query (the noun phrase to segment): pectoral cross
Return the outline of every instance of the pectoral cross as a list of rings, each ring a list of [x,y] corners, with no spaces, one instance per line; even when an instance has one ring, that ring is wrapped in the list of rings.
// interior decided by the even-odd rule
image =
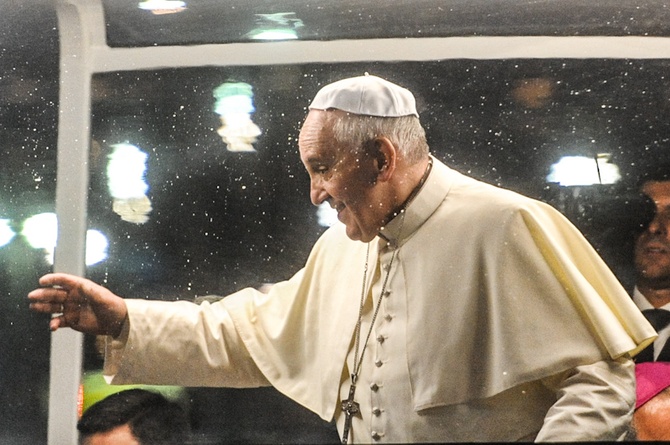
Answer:
[[[342,444],[347,444],[352,422],[353,416],[360,414],[360,404],[354,401],[354,396],[356,388],[355,381],[356,381],[355,376],[352,376],[352,384],[350,388],[349,395],[347,399],[341,401],[341,408],[345,415],[345,419],[343,432],[342,439]]]

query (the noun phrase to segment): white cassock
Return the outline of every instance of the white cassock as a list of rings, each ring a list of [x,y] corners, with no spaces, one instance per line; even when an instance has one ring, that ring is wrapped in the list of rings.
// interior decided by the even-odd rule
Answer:
[[[368,281],[363,291],[363,272],[368,245],[348,239],[341,224],[328,229],[315,245],[304,268],[287,281],[276,284],[267,294],[246,288],[215,303],[166,302],[127,300],[129,319],[121,338],[108,342],[105,373],[113,384],[137,383],[242,387],[270,385],[329,421],[335,417],[341,435],[345,418],[339,404],[348,394],[353,363],[354,337],[362,290],[366,296],[361,329],[364,338],[388,271],[388,281],[362,363],[356,395],[362,415],[353,418],[352,442],[422,442],[539,440],[613,440],[622,436],[631,417],[635,399],[634,370],[630,357],[652,342],[656,334],[606,265],[575,227],[549,205],[464,176],[434,159],[432,172],[403,215],[397,216],[370,245]]]

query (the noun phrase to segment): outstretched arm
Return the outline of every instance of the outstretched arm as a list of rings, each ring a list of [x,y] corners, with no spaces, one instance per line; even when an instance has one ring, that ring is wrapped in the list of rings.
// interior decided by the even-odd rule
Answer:
[[[54,331],[62,327],[68,327],[87,334],[118,336],[127,316],[127,311],[124,299],[116,295],[107,289],[87,279],[72,275],[62,273],[46,274],[40,278],[39,283],[42,287],[34,290],[28,294],[31,310],[43,313],[57,314],[50,322],[50,329]]]

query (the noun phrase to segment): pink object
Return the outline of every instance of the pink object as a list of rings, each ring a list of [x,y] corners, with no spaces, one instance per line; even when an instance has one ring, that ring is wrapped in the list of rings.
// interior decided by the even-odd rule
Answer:
[[[666,388],[670,386],[670,362],[644,362],[635,365],[636,376],[636,391],[637,397],[635,409],[637,409]]]

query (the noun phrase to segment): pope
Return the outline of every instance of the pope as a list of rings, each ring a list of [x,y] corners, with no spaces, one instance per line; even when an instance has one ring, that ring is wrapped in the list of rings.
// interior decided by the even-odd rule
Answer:
[[[107,337],[104,373],[111,384],[139,383],[190,386],[252,387],[270,385],[327,420],[335,419],[342,442],[548,441],[617,440],[625,435],[635,406],[634,366],[631,358],[653,341],[656,335],[607,266],[583,236],[563,215],[547,204],[465,176],[432,157],[411,91],[373,75],[339,80],[320,89],[312,102],[299,136],[299,154],[310,178],[310,197],[315,206],[326,202],[337,211],[339,222],[322,234],[299,272],[264,293],[248,287],[213,303],[151,301],[123,298],[86,279],[61,273],[46,275],[28,296],[32,310],[55,314],[50,329],[69,328]]]

